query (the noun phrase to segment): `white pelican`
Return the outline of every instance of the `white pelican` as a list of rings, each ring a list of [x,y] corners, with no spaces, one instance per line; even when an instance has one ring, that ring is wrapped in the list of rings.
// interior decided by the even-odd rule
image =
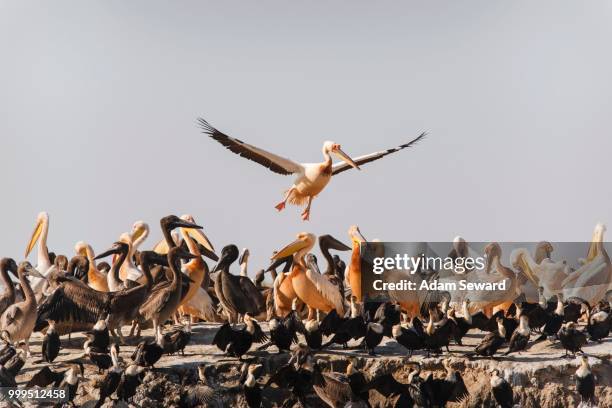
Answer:
[[[537,263],[538,255],[538,251],[536,251],[536,259],[533,258],[527,249],[523,248],[518,248],[513,250],[510,256],[510,260],[512,267],[522,272],[529,280],[535,288],[542,287],[544,290],[544,297],[549,298],[557,294],[563,288],[562,283],[571,273],[569,266],[565,263],[561,261],[556,262],[544,257],[541,262]]]
[[[604,298],[606,292],[612,280],[612,264],[603,244],[603,238],[606,228],[604,224],[597,224],[595,228],[584,265],[574,272],[571,273],[562,283],[564,297],[567,298],[574,296],[586,300],[592,306]]]
[[[209,281],[209,270],[208,266],[202,258],[203,254],[215,260],[219,259],[214,253],[214,248],[212,244],[201,230],[197,229],[192,229],[180,228],[181,233],[190,253],[196,257],[182,266],[182,270],[192,281],[190,282],[187,294],[182,298],[179,309],[179,313],[184,314],[190,314],[190,322],[193,323],[193,316],[200,317],[205,316],[207,320],[211,320],[210,316],[214,316],[214,309],[213,302],[208,293],[202,289],[201,285],[204,280]],[[181,216],[181,219],[195,224],[195,219],[189,214]],[[207,252],[202,253],[201,248]]]
[[[120,241],[127,243],[130,247],[128,255],[125,262],[122,265],[120,269],[120,278],[123,282],[127,279],[137,281],[142,275],[141,271],[135,266],[133,261],[135,253],[142,243],[148,236],[150,230],[148,224],[142,221],[137,221],[133,224],[131,233],[125,233],[120,236]]]
[[[36,269],[41,275],[46,276],[52,265],[49,257],[49,253],[47,245],[47,241],[49,226],[49,217],[48,213],[43,211],[38,214],[36,224],[25,252],[25,258],[27,258],[37,241],[39,241],[37,252],[37,260]],[[32,281],[32,287],[35,292],[39,292],[44,282],[44,279],[34,278]]]
[[[265,166],[273,172],[284,175],[294,174],[296,178],[291,188],[286,191],[283,201],[276,205],[276,209],[280,211],[284,208],[287,201],[293,205],[307,205],[302,214],[303,220],[308,220],[312,201],[328,184],[332,176],[348,170],[352,167],[359,170],[359,166],[379,159],[387,155],[411,146],[425,137],[425,132],[409,142],[393,148],[365,155],[352,159],[342,150],[340,144],[330,141],[324,142],[322,150],[324,161],[316,163],[298,163],[286,158],[277,155],[229,136],[219,131],[203,119],[199,118],[199,123],[204,133],[208,135],[234,153]],[[345,163],[332,164],[331,154],[335,154]]]
[[[334,285],[317,271],[312,271],[305,262],[305,256],[313,247],[316,241],[315,235],[310,233],[303,232],[297,235],[297,239],[277,252],[271,259],[276,260],[293,254],[294,260],[291,272],[288,273],[293,293],[309,307],[309,319],[314,318],[314,310],[320,310],[327,313],[333,309],[337,311],[340,316],[344,315],[344,307],[342,297],[337,286]],[[275,281],[275,295],[277,295],[277,286]],[[279,287],[283,284],[281,280]]]
[[[361,284],[362,280],[361,271],[361,263],[360,250],[361,244],[366,242],[366,240],[361,233],[358,225],[354,225],[349,228],[348,233],[352,243],[352,252],[350,261],[346,268],[345,275],[345,282],[351,290],[351,294],[356,297],[358,302],[362,302],[363,298]]]
[[[108,283],[106,274],[98,270],[97,268],[94,251],[90,245],[82,241],[80,241],[75,244],[75,251],[77,255],[84,256],[88,259],[89,263],[87,278],[87,282],[90,287],[98,291],[107,292],[109,291]]]

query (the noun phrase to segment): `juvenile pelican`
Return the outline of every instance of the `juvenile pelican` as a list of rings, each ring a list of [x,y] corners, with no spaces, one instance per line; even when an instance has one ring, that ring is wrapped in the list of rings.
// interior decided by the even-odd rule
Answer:
[[[324,142],[322,150],[324,161],[317,163],[298,163],[254,146],[229,136],[219,131],[203,119],[199,117],[198,122],[204,133],[208,135],[234,153],[265,166],[273,172],[284,175],[295,174],[296,178],[291,188],[286,191],[283,201],[276,205],[276,209],[280,211],[284,208],[287,201],[295,205],[307,205],[302,214],[302,220],[308,220],[312,201],[328,184],[332,176],[340,173],[351,168],[360,169],[359,166],[379,159],[387,155],[411,146],[425,137],[425,133],[410,141],[397,147],[361,156],[353,159],[342,150],[340,144],[330,141]],[[344,163],[332,164],[331,154],[336,154]]]
[[[290,273],[291,284],[296,295],[301,300],[308,306],[311,312],[318,310],[328,312],[334,309],[341,315],[345,314],[342,299],[339,289],[317,271],[312,271],[305,261],[305,256],[313,247],[316,241],[316,235],[309,233],[303,232],[297,235],[297,239],[280,250],[272,257],[272,261],[292,254],[294,259],[292,269]]]
[[[16,262],[11,258],[2,258],[0,261],[0,277],[2,278],[2,282],[4,286],[4,292],[0,296],[0,315],[10,306],[15,303],[16,296],[16,292],[15,287],[12,280],[9,275],[8,271],[15,276],[17,272],[18,268]]]
[[[33,291],[28,280],[28,276],[32,275],[40,278],[44,277],[27,261],[21,263],[18,268],[18,273],[19,279],[24,295],[24,301],[16,303],[8,307],[0,317],[0,329],[2,330],[4,339],[11,342],[17,343],[23,339],[25,342],[25,349],[28,356],[30,356],[29,345],[29,339],[35,325],[37,317],[37,302]]]

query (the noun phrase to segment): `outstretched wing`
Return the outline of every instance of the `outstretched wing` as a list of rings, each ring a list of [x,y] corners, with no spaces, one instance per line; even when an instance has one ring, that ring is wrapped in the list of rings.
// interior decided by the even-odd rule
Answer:
[[[246,143],[238,139],[233,138],[219,131],[202,118],[198,118],[198,122],[203,132],[224,146],[231,151],[241,156],[258,163],[279,174],[286,175],[297,173],[303,170],[303,166],[291,160],[274,154],[267,151]]]
[[[422,140],[426,135],[425,131],[416,138],[409,142],[393,148],[361,156],[354,158],[354,162],[359,166],[382,158],[390,154],[411,146]],[[342,162],[332,165],[332,174],[335,175],[352,168],[352,166],[347,163]]]

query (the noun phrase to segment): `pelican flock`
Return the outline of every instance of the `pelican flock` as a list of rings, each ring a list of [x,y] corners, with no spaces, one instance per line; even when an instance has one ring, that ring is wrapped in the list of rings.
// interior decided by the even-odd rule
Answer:
[[[443,407],[453,403],[463,406],[531,406],[521,389],[514,387],[521,376],[507,368],[529,360],[532,347],[541,361],[547,354],[552,362],[578,356],[572,400],[588,404],[611,402],[612,394],[604,390],[611,377],[597,378],[598,364],[591,358],[610,344],[612,328],[612,263],[604,245],[605,225],[597,224],[585,255],[574,268],[565,261],[553,261],[555,245],[544,240],[531,253],[528,247],[502,252],[502,245],[493,241],[484,246],[484,266],[446,271],[421,268],[413,273],[397,269],[382,272],[385,282],[449,283],[462,281],[504,286],[498,291],[437,290],[423,291],[385,289],[383,299],[370,299],[364,283],[362,250],[368,242],[357,224],[347,228],[346,243],[328,233],[302,232],[270,241],[270,264],[252,266],[251,250],[228,242],[218,250],[193,214],[168,215],[151,224],[139,219],[100,249],[79,238],[70,254],[49,251],[50,219],[48,212],[39,212],[22,261],[7,257],[0,259],[0,386],[5,387],[63,388],[67,394],[60,404],[105,407],[118,405],[195,407],[199,406],[300,407]],[[305,206],[301,219],[309,220],[313,198],[323,191],[333,176],[414,145],[425,137],[425,133],[400,146],[351,159],[337,142],[324,142],[322,163],[297,163],[219,132],[204,119],[198,119],[202,131],[234,153],[258,163],[279,174],[296,176],[276,210],[282,210],[287,203]],[[456,237],[448,256],[456,261],[476,254],[464,238]],[[474,360],[484,360],[495,368],[467,373]],[[167,369],[178,364],[178,382],[169,387]],[[157,228],[163,238],[154,244],[146,241]],[[142,399],[153,382],[154,398]],[[36,247],[35,266],[26,260]],[[390,359],[376,367],[378,357],[388,355]],[[332,155],[343,160],[334,165]]]
[[[26,387],[65,386],[71,399],[93,392],[92,406],[101,406],[117,401],[132,402],[147,373],[156,373],[167,355],[179,361],[203,344],[217,350],[212,353],[241,364],[239,385],[229,387],[218,385],[216,367],[206,362],[198,363],[194,383],[185,382],[176,397],[179,406],[196,406],[238,396],[250,407],[269,406],[273,393],[288,392],[286,402],[310,406],[371,406],[374,393],[382,394],[389,401],[386,406],[432,407],[468,401],[475,390],[467,385],[451,356],[462,355],[466,360],[489,359],[515,361],[533,348],[549,344],[560,349],[552,358],[580,356],[575,376],[577,398],[590,403],[596,401],[597,380],[587,356],[591,347],[609,342],[612,329],[612,293],[609,286],[612,268],[604,243],[605,226],[597,224],[588,251],[574,271],[566,263],[552,260],[554,245],[543,240],[532,255],[526,248],[517,249],[503,259],[500,245],[494,242],[485,246],[486,264],[483,270],[469,270],[439,279],[508,280],[504,294],[483,294],[480,298],[464,292],[451,292],[433,298],[390,289],[388,301],[363,302],[360,249],[367,241],[356,224],[348,228],[347,244],[329,234],[298,233],[293,240],[283,236],[270,249],[270,264],[252,269],[249,249],[227,244],[218,252],[192,214],[164,216],[158,223],[163,239],[147,248],[150,225],[139,220],[115,242],[97,252],[84,241],[77,241],[72,255],[53,254],[47,247],[50,228],[50,215],[41,211],[25,251],[29,254],[36,248],[36,265],[10,258],[0,258],[0,273],[3,285],[0,303],[0,384],[17,385],[21,369],[31,358],[45,364],[28,380]],[[407,381],[387,373],[367,374],[363,359],[384,355],[390,344],[406,356]],[[518,397],[511,378],[498,368],[490,370],[490,400],[501,406],[515,406]],[[345,372],[334,370],[324,358],[335,349],[353,357]],[[422,375],[426,359],[443,357],[443,376]],[[461,237],[454,240],[451,256],[466,257],[471,249]],[[84,337],[78,358],[66,358],[64,349]],[[391,271],[385,276],[390,281],[402,279],[402,271]],[[32,337],[40,340],[40,357],[31,348]],[[438,274],[424,270],[417,278],[425,281]],[[101,377],[92,385],[85,375],[87,370]],[[322,264],[313,252],[318,243]],[[287,356],[288,360],[273,360],[275,354]]]

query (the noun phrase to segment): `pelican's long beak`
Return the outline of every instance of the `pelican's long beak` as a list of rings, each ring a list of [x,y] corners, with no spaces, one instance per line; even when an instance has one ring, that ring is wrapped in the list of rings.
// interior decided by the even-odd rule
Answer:
[[[32,234],[29,242],[25,252],[25,257],[27,258],[30,253],[38,240],[42,232],[43,228],[43,219],[38,219],[37,223]]]
[[[215,252],[214,248],[208,237],[204,233],[201,229],[189,229],[184,231],[193,239],[202,246],[208,251],[207,256],[210,257],[210,252],[214,256],[210,259],[219,260]]]
[[[163,238],[153,247],[153,251],[157,253],[162,255],[166,255],[168,253],[169,249],[169,248],[165,239]]]
[[[361,234],[359,227],[355,226],[354,225],[351,229],[350,233],[350,237],[354,244],[360,244],[363,242],[367,242],[366,238]]]
[[[39,278],[45,279],[47,278],[43,275],[36,269],[32,266],[27,267],[27,271],[28,275],[33,276]]]
[[[140,226],[134,229],[132,234],[131,237],[132,242],[134,242],[138,240],[139,238],[143,236],[146,230],[144,226],[140,225]]]
[[[346,245],[337,239],[330,235],[328,235],[327,242],[330,249],[332,249],[340,251],[348,251],[352,249],[352,248]]]
[[[517,260],[518,264],[525,275],[536,287],[539,287],[539,279],[535,274],[530,267],[528,263],[524,258],[524,255],[520,254]]]
[[[275,254],[271,258],[271,260],[277,260],[283,258],[287,256],[292,255],[302,249],[307,248],[308,244],[305,240],[297,239],[280,250]]]
[[[354,168],[358,170],[360,170],[359,166],[354,162],[352,158],[348,155],[338,146],[339,147],[335,147],[332,151],[341,159],[348,164]]]
[[[95,256],[94,260],[97,260],[108,256],[113,254],[117,254],[119,252],[117,248],[114,247],[110,249]]]
[[[186,220],[182,220],[182,218],[180,221],[176,221],[174,224],[175,227],[179,227],[193,229],[202,229],[203,227],[195,223]]]
[[[594,231],[587,255],[586,260],[588,262],[592,261],[599,253],[599,245],[603,240],[604,234],[606,227],[602,224],[597,224]]]

